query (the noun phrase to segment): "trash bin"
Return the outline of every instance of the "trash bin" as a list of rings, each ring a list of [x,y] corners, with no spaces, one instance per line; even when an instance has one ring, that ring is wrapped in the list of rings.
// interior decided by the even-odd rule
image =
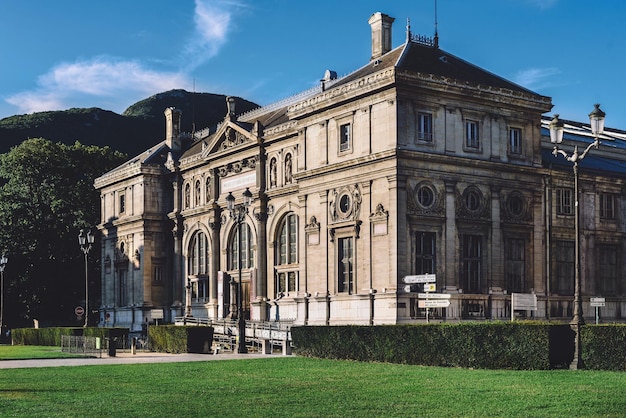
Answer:
[[[108,356],[110,357],[114,357],[116,356],[116,352],[117,338],[112,338],[108,339]]]

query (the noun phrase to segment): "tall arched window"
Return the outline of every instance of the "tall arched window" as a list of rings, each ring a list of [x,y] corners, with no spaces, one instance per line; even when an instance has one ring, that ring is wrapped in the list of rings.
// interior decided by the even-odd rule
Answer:
[[[190,285],[191,296],[192,302],[207,303],[208,293],[207,283],[209,268],[209,259],[208,240],[206,235],[201,230],[194,234],[190,243],[188,254],[188,282]]]
[[[208,240],[206,235],[202,231],[198,231],[194,235],[190,243],[188,259],[189,263],[188,270],[189,275],[206,275],[208,272],[208,264],[209,260],[208,251]]]
[[[298,277],[297,273],[298,269],[298,257],[297,244],[298,236],[297,232],[298,226],[298,218],[293,212],[284,217],[279,227],[276,242],[276,277],[277,281],[276,286],[276,294],[288,294],[291,292],[296,292],[298,288]]]
[[[241,268],[243,269],[252,268],[253,266],[254,252],[252,246],[252,233],[250,227],[246,224],[241,226],[242,235],[241,240],[241,253],[239,250],[239,228],[235,226],[230,242],[229,247],[230,251],[229,268],[231,270],[235,270],[239,269],[239,264],[240,256],[242,261]]]

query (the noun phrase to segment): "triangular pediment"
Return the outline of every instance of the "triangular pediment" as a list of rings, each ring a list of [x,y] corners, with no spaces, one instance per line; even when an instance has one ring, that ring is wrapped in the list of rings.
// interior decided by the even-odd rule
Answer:
[[[219,127],[202,152],[202,157],[207,157],[211,154],[218,153],[233,148],[241,146],[248,143],[252,143],[256,142],[255,136],[244,127],[235,122],[227,120]]]

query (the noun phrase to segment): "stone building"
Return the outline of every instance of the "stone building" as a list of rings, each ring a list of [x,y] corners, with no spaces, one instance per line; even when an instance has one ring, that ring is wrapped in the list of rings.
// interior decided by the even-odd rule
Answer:
[[[236,286],[241,273],[244,315],[253,320],[292,320],[297,324],[390,324],[423,321],[427,312],[418,305],[420,286],[404,283],[404,277],[434,273],[436,292],[450,294],[450,307],[429,309],[430,318],[453,320],[469,318],[510,319],[512,293],[536,294],[539,302],[533,316],[568,319],[573,311],[573,228],[571,167],[552,156],[547,131],[551,100],[475,66],[439,48],[438,39],[413,35],[407,26],[406,40],[392,49],[391,30],[394,19],[378,12],[370,17],[372,54],[362,67],[343,77],[328,69],[316,88],[239,116],[231,98],[224,121],[213,131],[205,130],[191,135],[180,133],[181,112],[166,108],[166,138],[148,151],[95,180],[102,199],[102,289],[101,324],[138,328],[156,319],[171,322],[179,316],[216,319],[236,317]],[[607,295],[606,317],[620,320],[624,307],[624,247],[623,162],[607,175],[601,158],[619,159],[624,135],[617,131],[605,134],[597,156],[589,157],[589,172],[581,163],[585,316],[594,314],[588,308],[589,297],[601,293]],[[241,205],[246,189],[254,196],[239,232],[226,207],[229,194]],[[590,135],[583,124],[568,123],[565,144],[589,142]]]

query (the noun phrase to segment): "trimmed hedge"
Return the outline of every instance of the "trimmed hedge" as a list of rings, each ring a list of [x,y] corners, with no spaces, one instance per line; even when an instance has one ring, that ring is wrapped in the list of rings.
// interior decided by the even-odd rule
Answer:
[[[213,328],[204,326],[189,326],[162,325],[158,326],[148,326],[148,339],[150,342],[150,347],[152,351],[173,353],[209,353],[213,338]]]
[[[619,324],[605,325],[582,326],[581,331],[582,356],[584,367],[588,369],[599,370],[626,371],[626,325]]]
[[[294,344],[294,351],[303,356],[370,361],[456,367],[498,369],[547,369],[567,366],[573,357],[573,332],[568,325],[539,322],[462,322],[417,325],[365,326],[314,326],[292,327],[291,332]]]
[[[12,330],[12,345],[31,345],[54,346],[61,346],[61,336],[65,335],[74,336],[81,336],[100,337],[102,341],[112,333],[116,335],[125,333],[128,336],[128,328],[100,328],[96,327],[80,328],[58,327],[52,327],[48,328],[20,328]]]

